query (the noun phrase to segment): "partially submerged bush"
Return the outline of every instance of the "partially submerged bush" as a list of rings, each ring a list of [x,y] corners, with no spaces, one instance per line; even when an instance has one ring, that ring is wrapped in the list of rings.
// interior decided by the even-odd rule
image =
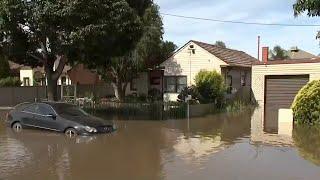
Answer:
[[[210,71],[202,70],[196,75],[195,79],[196,87],[197,87],[200,94],[203,98],[204,103],[214,103],[218,106],[221,106],[223,100],[225,89],[224,81],[222,75],[219,73],[215,71]]]
[[[0,87],[17,87],[21,86],[22,83],[21,82],[19,78],[17,77],[8,77],[6,78],[0,79]]]
[[[299,123],[300,124],[320,124],[320,80],[316,80],[309,83],[300,90],[296,97],[292,106],[293,114],[295,121]]]
[[[185,102],[185,101],[189,94],[190,96],[191,94],[192,99],[190,100],[191,104],[199,104],[197,103],[201,102],[202,98],[196,86],[192,85],[193,86],[186,87],[182,90],[178,96],[178,102]]]

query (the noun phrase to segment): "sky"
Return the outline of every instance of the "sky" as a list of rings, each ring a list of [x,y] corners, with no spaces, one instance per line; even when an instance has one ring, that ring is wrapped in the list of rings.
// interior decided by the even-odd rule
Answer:
[[[218,40],[224,41],[228,48],[240,50],[244,51],[257,58],[257,37],[261,35],[261,46],[267,46],[271,48],[277,44],[286,49],[289,49],[294,46],[316,55],[320,54],[319,40],[316,39],[316,35],[320,27],[290,27],[268,26],[245,25],[220,23],[214,22],[179,18],[162,15],[163,19],[165,33],[163,39],[172,41],[179,47],[183,45],[190,40],[196,40],[210,43],[214,43]],[[165,13],[197,17],[225,20],[244,21],[248,22],[271,23],[302,24],[320,24],[320,17],[309,18],[306,14],[294,18],[292,6],[296,0],[154,0],[160,7],[160,12]]]

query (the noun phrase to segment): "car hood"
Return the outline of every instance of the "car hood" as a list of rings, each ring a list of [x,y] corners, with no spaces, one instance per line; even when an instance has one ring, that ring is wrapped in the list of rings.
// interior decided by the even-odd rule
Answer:
[[[66,115],[62,116],[63,118],[68,120],[71,121],[78,123],[85,126],[96,127],[110,125],[112,125],[113,124],[109,122],[109,123],[99,118],[92,116],[71,116]]]

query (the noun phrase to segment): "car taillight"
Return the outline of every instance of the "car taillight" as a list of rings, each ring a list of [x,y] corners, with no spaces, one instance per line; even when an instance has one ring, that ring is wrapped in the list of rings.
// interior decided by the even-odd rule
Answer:
[[[7,111],[5,120],[8,121],[13,117],[11,116],[9,111],[8,113]]]

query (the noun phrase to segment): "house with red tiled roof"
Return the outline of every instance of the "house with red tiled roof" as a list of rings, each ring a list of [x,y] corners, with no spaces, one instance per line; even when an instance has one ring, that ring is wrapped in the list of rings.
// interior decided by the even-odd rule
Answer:
[[[164,67],[164,99],[172,101],[176,100],[178,95],[184,87],[194,85],[194,78],[200,70],[206,70],[210,71],[214,70],[222,74],[225,80],[225,83],[228,89],[229,96],[233,95],[245,88],[250,89],[251,85],[251,66],[259,60],[242,51],[222,47],[202,42],[191,40],[184,45],[179,49],[170,57],[159,66]]]

